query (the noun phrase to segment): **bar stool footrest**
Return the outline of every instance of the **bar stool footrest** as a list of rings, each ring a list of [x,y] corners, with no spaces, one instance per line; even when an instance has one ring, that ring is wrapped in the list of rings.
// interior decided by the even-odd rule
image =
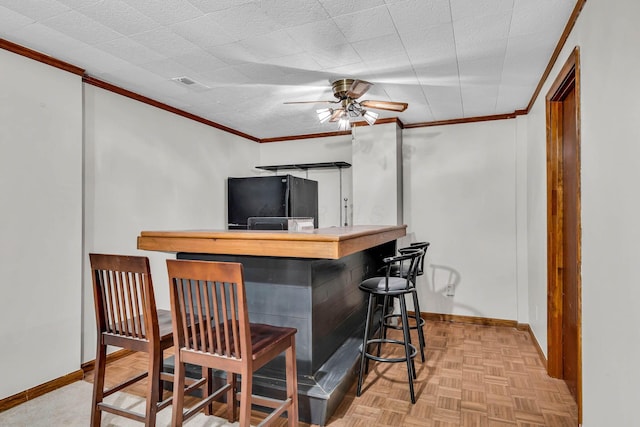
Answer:
[[[374,360],[380,362],[392,363],[407,362],[407,357],[395,358],[390,358],[378,356],[372,354],[365,351],[364,355],[367,359]],[[391,344],[400,345],[403,347],[405,346],[405,342],[400,340],[388,339],[371,339],[367,341],[367,347],[371,344]],[[411,351],[409,358],[412,359],[417,355],[417,349],[412,343],[407,344]]]
[[[384,316],[384,326],[391,329],[402,330],[402,326],[398,324],[400,322],[396,322],[396,324],[389,323],[388,319],[395,318],[401,318],[401,314],[389,314]],[[424,327],[425,323],[425,318],[420,318],[418,325],[409,324],[409,329],[416,329],[419,327]],[[410,322],[413,319],[415,322],[415,317],[408,317]]]

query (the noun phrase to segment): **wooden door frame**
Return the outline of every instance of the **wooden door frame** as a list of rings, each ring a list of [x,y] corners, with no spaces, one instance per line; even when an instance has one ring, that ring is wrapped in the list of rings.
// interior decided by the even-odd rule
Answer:
[[[548,292],[547,296],[548,336],[547,369],[550,376],[562,379],[562,329],[563,291],[562,287],[563,245],[563,232],[562,228],[564,208],[563,204],[562,159],[562,101],[571,87],[575,87],[577,160],[578,164],[578,190],[576,208],[578,227],[578,251],[577,255],[578,269],[577,285],[578,307],[577,338],[578,336],[577,399],[579,423],[582,419],[582,339],[581,326],[582,322],[581,283],[581,245],[580,148],[581,144],[580,103],[580,66],[579,49],[577,46],[570,55],[548,92],[546,98],[547,155],[547,258]]]

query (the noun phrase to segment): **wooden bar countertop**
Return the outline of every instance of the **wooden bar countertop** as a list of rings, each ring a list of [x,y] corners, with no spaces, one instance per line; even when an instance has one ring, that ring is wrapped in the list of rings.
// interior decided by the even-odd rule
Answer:
[[[307,258],[335,259],[391,241],[406,235],[406,225],[394,226],[382,226],[368,225],[366,226],[332,227],[315,229],[308,232],[299,232],[260,230],[194,230],[172,231],[142,231],[137,240],[137,249],[166,252],[178,252],[241,255]]]

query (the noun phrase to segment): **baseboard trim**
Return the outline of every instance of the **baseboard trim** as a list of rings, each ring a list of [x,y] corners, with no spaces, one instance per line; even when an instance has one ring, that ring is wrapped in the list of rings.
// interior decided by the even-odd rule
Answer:
[[[542,364],[547,371],[547,359],[529,324],[518,324],[518,329],[523,331],[528,332],[530,338],[536,349]]]
[[[84,375],[84,371],[80,369],[73,372],[40,385],[34,387],[0,400],[0,412],[4,411],[52,391],[83,379]]]
[[[521,331],[527,332],[539,356],[541,362],[547,370],[547,360],[544,353],[529,324],[523,323],[519,323],[514,320],[498,319],[469,316],[435,313],[429,313],[421,312],[420,315],[423,319],[433,321],[442,321],[456,323],[463,323],[488,326],[511,327]],[[416,312],[409,312],[411,316]]]
[[[516,328],[518,324],[517,321],[511,320],[487,318],[481,317],[446,314],[438,313],[429,313],[421,312],[420,316],[426,320],[473,324],[477,325],[492,326],[511,327]]]
[[[0,412],[4,411],[50,392],[63,387],[72,383],[83,379],[85,375],[93,370],[95,366],[95,359],[82,364],[80,369],[71,373],[34,387],[0,400]],[[125,349],[121,349],[107,355],[107,363],[117,360],[133,353],[133,351]]]

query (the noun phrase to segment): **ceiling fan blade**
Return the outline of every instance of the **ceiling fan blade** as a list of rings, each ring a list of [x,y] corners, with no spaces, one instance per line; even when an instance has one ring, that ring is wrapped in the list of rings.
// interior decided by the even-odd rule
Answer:
[[[354,80],[347,92],[347,96],[353,99],[356,99],[366,93],[373,84],[366,81],[360,80]]]
[[[360,105],[364,107],[369,108],[401,112],[405,111],[408,107],[408,103],[396,102],[386,101],[368,100],[360,101]]]
[[[320,100],[316,101],[292,101],[282,103],[284,104],[298,104],[317,103],[336,103],[336,101]]]
[[[332,115],[330,119],[329,118],[329,122],[335,122],[337,121],[346,114],[345,110],[341,108],[334,110]]]

